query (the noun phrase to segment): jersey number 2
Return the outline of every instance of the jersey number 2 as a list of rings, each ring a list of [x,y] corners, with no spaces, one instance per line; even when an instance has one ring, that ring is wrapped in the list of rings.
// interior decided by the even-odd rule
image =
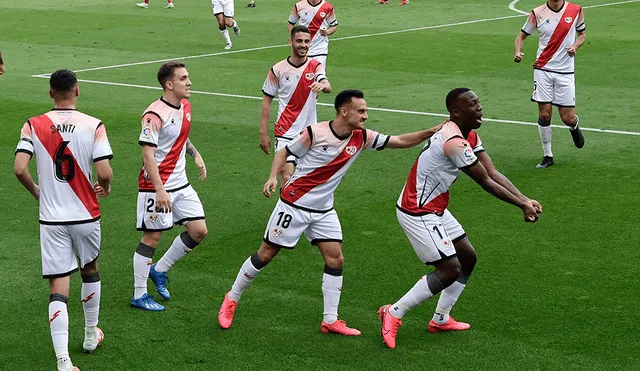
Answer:
[[[65,150],[70,142],[68,141],[63,141],[59,146],[56,151],[54,160],[55,168],[55,175],[56,179],[62,182],[68,182],[74,179],[75,175],[75,162],[74,157],[70,154],[65,153]]]

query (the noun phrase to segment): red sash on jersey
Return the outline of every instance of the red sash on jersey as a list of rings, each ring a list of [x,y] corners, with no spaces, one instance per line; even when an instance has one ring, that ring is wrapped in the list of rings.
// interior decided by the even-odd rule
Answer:
[[[310,39],[313,40],[316,34],[321,26],[323,22],[333,9],[332,5],[325,1],[321,7],[318,10],[314,16],[308,27],[310,34]]]
[[[317,168],[307,175],[301,177],[286,185],[281,192],[281,198],[287,202],[294,203],[317,186],[325,183],[330,179],[341,169],[346,165],[357,152],[361,150],[364,144],[364,137],[363,130],[355,130],[351,138],[340,154],[329,163],[323,166]],[[355,146],[355,152],[353,149]]]
[[[406,212],[411,214],[418,215],[428,214],[431,213],[442,214],[448,205],[449,201],[449,193],[448,191],[439,195],[426,204],[421,204],[423,200],[418,200],[417,179],[417,173],[419,157],[415,162],[408,177],[401,202],[401,209]],[[422,195],[425,199],[428,199],[429,195]]]
[[[62,136],[57,130],[53,130],[55,126],[54,122],[46,115],[43,115],[29,119],[29,120],[37,137],[50,156],[54,164],[56,164],[56,154],[61,147],[64,141]],[[98,218],[100,214],[99,204],[91,183],[82,170],[80,166],[75,166],[75,176],[70,180],[67,183],[88,211],[92,218]],[[64,146],[61,154],[67,158],[72,158],[77,165],[77,160],[71,151],[68,146]],[[42,179],[39,181],[57,181],[53,179]]]
[[[310,58],[308,58],[308,63],[301,75],[298,83],[288,103],[276,123],[274,132],[275,136],[284,136],[297,119],[305,105],[311,93],[310,87],[315,80],[315,71],[319,63],[318,61]],[[307,78],[307,75],[314,76],[310,79]]]
[[[533,67],[539,69],[544,67],[549,62],[563,42],[571,28],[577,20],[577,18],[581,10],[581,6],[567,2],[567,6],[560,19],[559,23],[556,27],[546,47],[538,58],[534,63]],[[568,22],[566,21],[572,19]]]
[[[181,130],[178,137],[162,162],[158,165],[159,173],[162,183],[165,184],[175,168],[190,133],[191,121],[191,105],[187,100],[183,99],[181,102],[183,106],[183,116]],[[144,177],[144,168],[140,171],[139,178],[139,190],[155,190],[150,180]]]

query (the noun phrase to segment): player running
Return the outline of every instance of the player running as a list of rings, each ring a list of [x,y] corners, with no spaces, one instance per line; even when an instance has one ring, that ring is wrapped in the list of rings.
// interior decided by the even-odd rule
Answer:
[[[69,319],[67,306],[69,294],[70,276],[80,268],[82,283],[82,299],[85,321],[84,352],[93,352],[104,339],[103,332],[97,327],[100,307],[101,285],[97,262],[101,245],[100,208],[97,198],[109,196],[112,177],[112,172],[109,161],[113,156],[104,125],[100,120],[77,111],[76,102],[79,90],[75,73],[69,70],[59,70],[51,74],[49,95],[54,99],[55,108],[45,114],[31,118],[24,124],[16,151],[14,171],[17,178],[39,203],[40,233],[43,278],[50,280],[49,325],[59,371],[78,370],[72,363],[68,349],[68,335]],[[35,183],[29,171],[28,164],[35,153],[39,186]],[[97,182],[93,185],[92,174],[92,161],[96,167]]]
[[[326,62],[328,54],[329,36],[336,32],[338,24],[333,5],[324,0],[301,0],[295,4],[288,21],[288,28],[290,32],[295,25],[300,25],[308,27],[310,34],[311,43],[309,49],[308,56],[319,61],[326,69]]]
[[[212,4],[213,14],[217,21],[219,26],[219,30],[226,44],[224,49],[228,50],[232,48],[232,42],[227,27],[232,27],[236,36],[240,36],[241,31],[234,17],[234,0],[211,0]]]
[[[142,117],[142,131],[139,137],[139,143],[142,147],[143,166],[139,176],[139,191],[137,203],[137,229],[143,232],[143,237],[133,256],[134,276],[134,292],[131,302],[132,306],[151,311],[159,311],[165,309],[147,294],[147,279],[151,278],[155,285],[158,293],[167,301],[171,298],[166,286],[168,281],[166,273],[174,264],[193,250],[207,234],[207,230],[203,207],[196,192],[187,180],[185,154],[192,156],[200,171],[199,176],[202,181],[207,175],[205,164],[201,156],[189,139],[191,124],[191,106],[189,102],[191,82],[184,64],[179,62],[166,62],[159,69],[157,76],[159,82],[163,89],[163,97],[152,103],[145,111]],[[152,265],[152,259],[164,231],[172,229],[173,223],[186,226],[186,231],[177,236],[167,251],[157,263]]]
[[[406,313],[442,291],[433,320],[429,322],[428,332],[465,330],[470,328],[469,324],[456,321],[448,314],[462,292],[477,260],[476,253],[461,226],[447,209],[449,201],[449,189],[462,171],[497,198],[521,208],[526,222],[536,222],[542,209],[539,203],[526,197],[503,175],[496,170],[489,156],[485,153],[481,140],[475,132],[482,124],[482,107],[475,93],[466,88],[458,88],[447,93],[446,104],[451,119],[427,142],[413,166],[397,203],[397,217],[413,248],[421,261],[436,268],[433,272],[424,276],[396,303],[383,306],[378,310],[382,324],[381,334],[388,348],[395,348],[397,331],[402,324],[401,320]]]
[[[538,127],[543,149],[543,160],[536,168],[546,168],[554,164],[552,149],[552,130],[551,125],[552,105],[557,106],[562,120],[569,128],[574,143],[577,148],[582,148],[584,144],[584,138],[579,126],[579,119],[575,112],[575,95],[574,58],[578,49],[586,40],[586,30],[583,11],[579,5],[562,0],[551,0],[546,3],[532,10],[521,31],[516,38],[514,62],[519,63],[522,59],[524,54],[521,49],[525,39],[537,29],[539,34],[539,46],[536,60],[533,65],[534,69],[534,89],[531,100],[538,103],[539,112]]]
[[[310,125],[282,151],[276,153],[268,180],[262,190],[268,198],[277,186],[277,175],[285,163],[287,155],[293,155],[299,160],[292,178],[282,187],[279,199],[270,218],[259,250],[244,262],[230,291],[226,294],[218,316],[220,326],[227,329],[231,326],[236,307],[241,296],[262,269],[283,249],[294,249],[303,232],[312,245],[318,246],[325,262],[322,289],[324,300],[324,316],[320,328],[321,332],[354,336],[361,335],[359,330],[347,327],[344,321],[338,319],[338,309],[343,281],[342,231],[338,216],[333,207],[334,193],[348,169],[363,150],[381,150],[385,148],[408,148],[419,144],[435,133],[437,128],[396,136],[389,136],[364,128],[368,116],[366,103],[362,92],[357,90],[345,90],[336,95],[334,106],[337,112],[335,120]]]
[[[314,59],[306,57],[310,43],[310,32],[307,26],[293,26],[290,32],[291,56],[275,64],[270,70],[264,83],[262,91],[264,96],[262,101],[260,121],[260,147],[266,154],[270,153],[271,143],[268,132],[268,126],[271,107],[274,96],[278,96],[278,114],[274,130],[274,151],[278,152],[284,149],[286,145],[306,127],[317,122],[316,104],[317,105],[318,92],[331,93],[331,86],[325,74],[324,67],[321,63]],[[287,162],[283,167],[280,174],[282,182],[286,183],[293,173],[295,162],[295,156],[287,156]]]

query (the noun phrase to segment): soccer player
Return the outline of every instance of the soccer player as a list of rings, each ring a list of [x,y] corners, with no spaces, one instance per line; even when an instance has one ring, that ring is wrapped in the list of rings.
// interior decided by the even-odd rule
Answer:
[[[378,0],[380,4],[386,5],[387,3],[388,5],[388,0]],[[401,5],[405,5],[409,3],[409,0],[402,0],[400,4]]]
[[[0,52],[0,75],[4,74],[5,70],[5,67],[1,51]]]
[[[76,370],[69,356],[68,345],[69,317],[67,307],[71,274],[80,269],[82,281],[82,299],[85,321],[83,349],[87,352],[93,352],[104,338],[103,332],[97,327],[100,307],[101,285],[97,262],[101,243],[100,208],[97,198],[109,196],[112,177],[112,172],[109,161],[113,156],[104,125],[100,120],[77,111],[76,102],[79,92],[76,76],[71,70],[58,70],[51,75],[49,96],[53,97],[55,108],[45,114],[31,118],[24,124],[16,151],[14,173],[21,183],[39,203],[40,238],[43,278],[49,279],[50,290],[49,313],[49,323],[53,345],[56,354],[58,370]],[[35,183],[29,171],[28,164],[35,153],[39,186]],[[92,161],[96,165],[97,183],[92,182]]]
[[[228,50],[232,48],[232,44],[227,27],[232,27],[236,36],[240,36],[240,29],[234,17],[234,0],[211,0],[212,2],[213,14],[217,21],[219,26],[219,30],[226,44],[224,49]]]
[[[247,4],[247,8],[255,8],[255,4],[254,0],[251,0],[250,3]]]
[[[456,321],[448,314],[462,292],[476,262],[476,253],[461,226],[447,209],[449,198],[449,189],[462,170],[487,191],[498,198],[522,209],[525,222],[535,222],[542,210],[540,204],[526,197],[503,175],[496,170],[489,156],[485,152],[481,141],[475,130],[482,125],[482,107],[475,93],[467,88],[458,88],[449,92],[446,98],[446,105],[451,117],[438,132],[427,142],[413,166],[397,203],[397,218],[419,258],[426,264],[435,266],[435,271],[424,276],[401,298],[394,304],[382,306],[379,310],[382,327],[381,333],[385,343],[390,348],[395,348],[397,331],[402,324],[401,320],[406,313],[442,291],[434,317],[429,323],[428,332],[465,330],[470,328],[469,324]]]
[[[136,5],[142,8],[148,8],[149,0],[144,0],[144,2],[138,3]],[[170,9],[174,8],[174,5],[173,0],[168,0],[168,4],[165,7],[165,9]]]
[[[575,112],[575,97],[574,58],[578,49],[585,42],[586,38],[584,15],[581,6],[562,0],[549,0],[548,2],[532,10],[526,22],[515,40],[515,51],[514,62],[521,62],[524,54],[521,49],[525,39],[537,29],[539,34],[539,45],[537,53],[537,58],[533,65],[534,69],[534,88],[531,100],[538,103],[539,112],[538,127],[543,149],[543,160],[536,168],[546,168],[554,164],[552,149],[552,130],[551,125],[552,105],[557,106],[562,120],[569,128],[574,143],[577,148],[582,148],[585,142],[584,137],[579,127],[579,119]]]
[[[311,43],[308,52],[308,56],[317,60],[326,67],[329,41],[328,36],[336,32],[338,24],[332,4],[324,0],[301,0],[295,4],[288,21],[288,28],[290,32],[296,24],[300,25],[307,26],[310,32]]]
[[[325,261],[322,289],[324,300],[324,315],[320,330],[324,333],[332,332],[356,337],[361,331],[348,327],[344,321],[338,319],[338,309],[342,288],[343,277],[342,232],[337,213],[333,208],[334,192],[350,166],[364,149],[379,150],[386,148],[408,148],[419,144],[435,133],[437,128],[396,136],[389,136],[365,128],[365,122],[368,118],[367,105],[362,92],[357,90],[345,90],[336,95],[334,106],[337,112],[335,120],[310,125],[282,151],[276,153],[268,180],[263,187],[263,192],[268,198],[277,186],[277,175],[286,161],[287,154],[298,158],[298,164],[292,177],[282,188],[279,199],[268,222],[261,246],[258,251],[244,262],[230,291],[226,294],[218,316],[220,326],[227,329],[231,326],[235,310],[242,293],[269,262],[283,249],[293,249],[304,232],[311,244],[318,247]]]
[[[142,131],[139,137],[139,143],[142,147],[143,166],[139,176],[139,191],[137,203],[137,229],[143,232],[143,237],[133,256],[134,276],[134,292],[131,302],[132,306],[151,311],[162,311],[164,307],[153,300],[147,293],[147,279],[151,278],[155,285],[158,293],[167,301],[171,298],[166,286],[167,280],[166,272],[177,262],[193,250],[207,234],[204,211],[197,194],[187,180],[185,154],[192,156],[199,169],[199,179],[204,180],[207,174],[206,167],[201,155],[189,139],[191,124],[191,106],[189,102],[191,82],[185,64],[178,62],[166,62],[158,70],[157,78],[163,89],[163,96],[148,107],[142,117]],[[170,230],[174,224],[185,225],[186,231],[177,236],[167,251],[156,264],[152,264],[152,258],[161,238],[163,231]]]
[[[310,30],[305,26],[298,25],[291,28],[289,43],[292,49],[291,56],[275,64],[269,72],[263,86],[263,97],[260,120],[260,147],[266,154],[270,153],[271,144],[268,132],[268,123],[273,99],[277,94],[279,103],[278,114],[274,130],[274,152],[282,151],[290,141],[307,126],[317,122],[316,105],[318,92],[331,93],[331,86],[325,74],[324,67],[321,63],[314,59],[306,57],[310,43]],[[282,183],[286,183],[293,173],[295,161],[295,156],[287,156],[287,162],[283,167],[280,174]]]

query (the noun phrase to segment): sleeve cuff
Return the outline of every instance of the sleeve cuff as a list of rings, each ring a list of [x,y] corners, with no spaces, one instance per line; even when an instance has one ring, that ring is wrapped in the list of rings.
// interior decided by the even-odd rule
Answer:
[[[99,161],[105,160],[109,160],[113,159],[113,155],[111,154],[109,155],[107,155],[99,157],[93,159],[94,164],[95,163]]]
[[[150,142],[142,141],[138,141],[139,145],[144,146],[148,146],[152,147],[157,148],[157,144],[155,144]]]
[[[22,149],[20,148],[15,151],[14,155],[18,153],[26,153],[30,155],[32,158],[33,156],[33,152],[29,151],[30,150]]]

